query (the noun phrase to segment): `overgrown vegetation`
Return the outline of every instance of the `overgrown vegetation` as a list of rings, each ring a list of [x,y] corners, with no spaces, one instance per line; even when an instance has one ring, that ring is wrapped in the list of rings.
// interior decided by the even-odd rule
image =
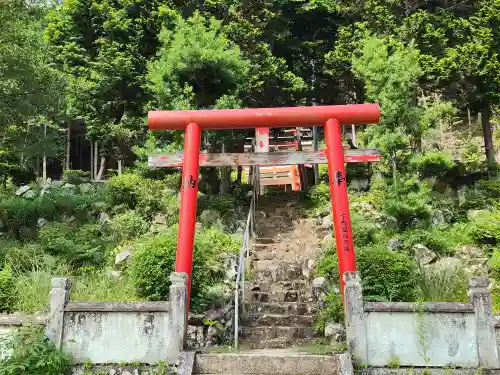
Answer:
[[[43,329],[32,326],[27,326],[20,329],[13,334],[13,337],[4,337],[1,343],[3,347],[9,355],[5,358],[0,358],[0,375],[22,375],[26,374],[39,375],[68,375],[72,374],[71,358],[60,351],[56,349],[55,345],[49,340],[45,336]]]
[[[0,252],[0,311],[14,311],[35,312],[47,310],[50,281],[53,276],[67,276],[73,279],[72,300],[107,301],[163,300],[168,298],[169,276],[174,269],[177,240],[176,224],[178,216],[177,191],[164,186],[160,180],[148,179],[134,173],[126,173],[113,178],[104,186],[84,185],[73,180],[75,186],[66,187],[33,185],[30,190],[34,196],[9,196],[1,203],[16,201],[8,212],[3,212],[3,234]],[[192,301],[193,310],[227,300],[228,287],[224,282],[227,266],[239,248],[241,239],[233,234],[245,214],[246,196],[236,189],[231,194],[204,201],[200,213],[200,226],[196,241]],[[115,265],[116,254],[131,252],[131,260]],[[242,210],[235,212],[234,206],[241,206]],[[210,216],[214,220],[203,220]]]

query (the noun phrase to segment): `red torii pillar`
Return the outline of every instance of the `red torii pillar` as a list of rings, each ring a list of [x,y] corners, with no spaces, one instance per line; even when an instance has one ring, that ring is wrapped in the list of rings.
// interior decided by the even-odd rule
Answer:
[[[355,105],[299,107],[247,109],[168,111],[151,111],[148,116],[148,126],[150,130],[185,130],[184,162],[182,172],[181,202],[176,260],[176,272],[185,272],[188,276],[188,305],[190,296],[197,200],[201,130],[214,130],[252,128],[275,128],[324,125],[328,163],[329,180],[342,294],[344,286],[343,277],[344,272],[356,271],[356,265],[349,208],[341,131],[341,124],[376,124],[380,118],[380,107],[376,104],[359,104]]]

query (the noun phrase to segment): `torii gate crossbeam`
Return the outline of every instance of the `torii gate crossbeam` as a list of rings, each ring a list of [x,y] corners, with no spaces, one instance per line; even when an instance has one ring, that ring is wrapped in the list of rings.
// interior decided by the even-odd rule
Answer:
[[[257,128],[276,128],[325,125],[326,153],[328,162],[329,182],[331,196],[339,270],[341,277],[342,296],[344,284],[343,277],[344,272],[356,271],[356,266],[348,199],[341,131],[341,125],[346,124],[360,125],[377,123],[380,118],[380,107],[376,104],[359,104],[353,105],[301,107],[246,109],[173,111],[151,111],[148,116],[148,126],[150,130],[185,130],[184,153],[182,176],[181,201],[176,260],[176,272],[185,272],[188,276],[188,305],[190,297],[196,215],[201,137],[201,130]]]

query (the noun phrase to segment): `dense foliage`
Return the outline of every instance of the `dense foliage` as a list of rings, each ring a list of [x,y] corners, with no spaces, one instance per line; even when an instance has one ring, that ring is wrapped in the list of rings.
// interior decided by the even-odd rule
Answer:
[[[20,375],[24,374],[41,375],[68,375],[72,373],[72,367],[71,358],[60,351],[55,346],[50,340],[46,338],[42,329],[38,327],[27,326],[22,328],[15,332],[12,340],[6,340],[2,343],[7,352],[11,352],[11,356],[1,360],[0,375]]]

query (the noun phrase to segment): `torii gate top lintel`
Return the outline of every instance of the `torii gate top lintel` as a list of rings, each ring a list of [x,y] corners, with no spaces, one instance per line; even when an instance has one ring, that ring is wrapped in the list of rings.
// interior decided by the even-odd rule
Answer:
[[[278,128],[304,126],[322,126],[330,119],[336,119],[342,124],[373,124],[378,122],[380,118],[380,108],[378,104],[355,104],[353,105],[319,106],[309,107],[297,107],[233,109],[195,110],[151,111],[148,116],[148,125],[150,130],[185,130],[190,123],[196,123],[202,130],[260,128]]]

